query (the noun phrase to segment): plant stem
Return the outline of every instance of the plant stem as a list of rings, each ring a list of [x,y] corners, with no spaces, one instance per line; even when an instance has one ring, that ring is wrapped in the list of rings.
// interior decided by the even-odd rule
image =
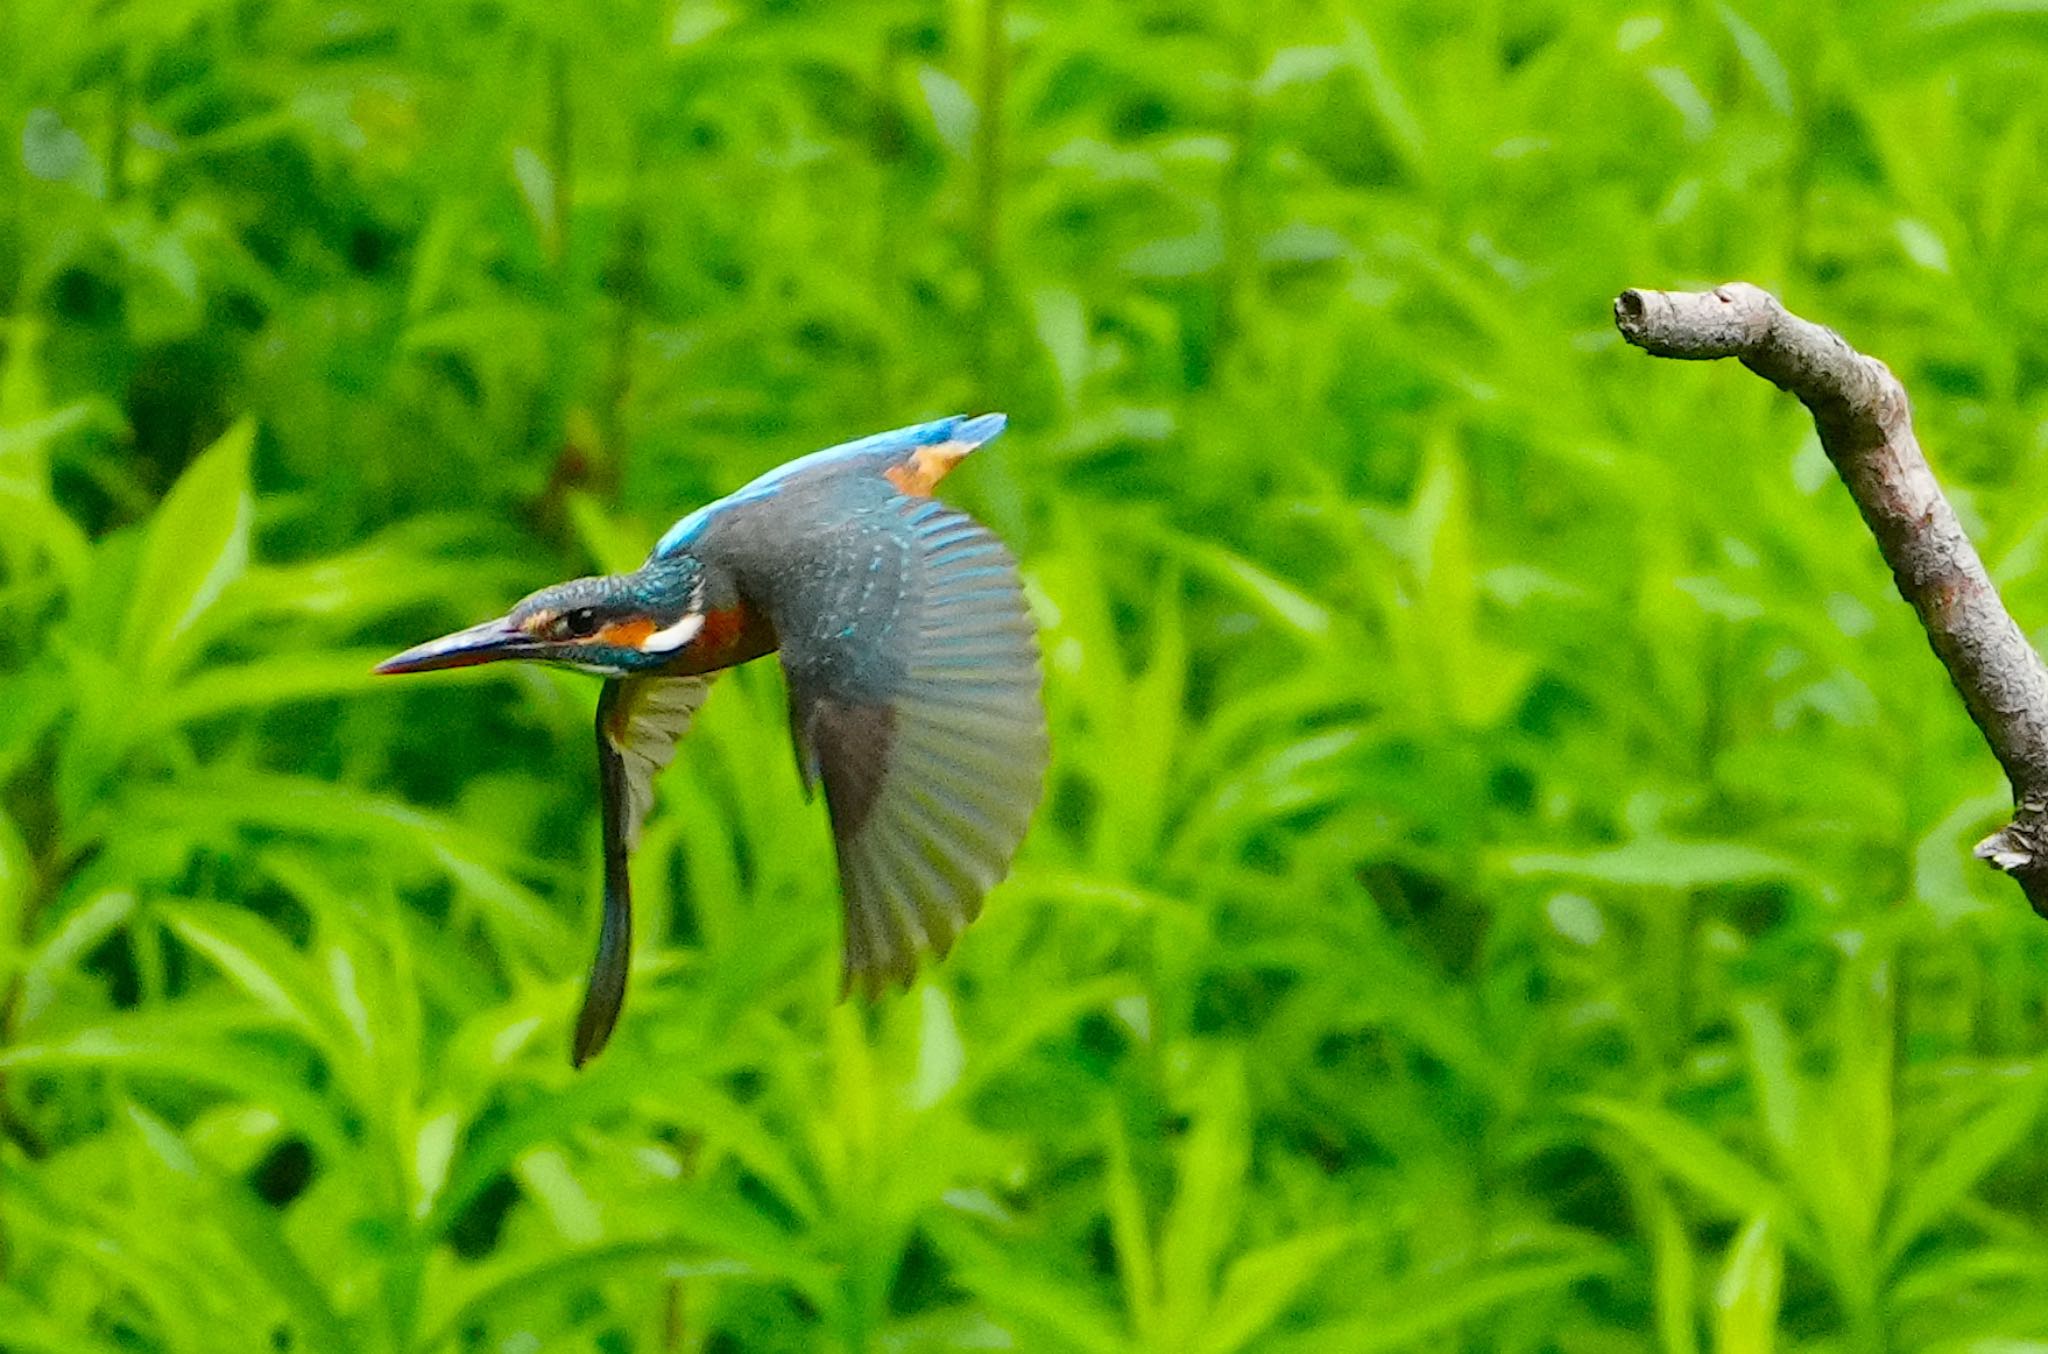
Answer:
[[[5,137],[5,152],[0,154],[0,315],[12,314],[17,304],[25,253],[22,170],[19,165],[23,128],[19,117],[11,115],[0,121],[0,135]],[[0,108],[20,110],[25,102],[17,91],[21,25],[15,0],[0,0]]]
[[[107,152],[108,174],[108,201],[117,203],[127,195],[129,174],[128,167],[130,138],[128,128],[132,118],[133,89],[134,81],[125,54],[115,73],[112,108],[109,119]]]
[[[1215,325],[1210,370],[1220,368],[1236,338],[1241,322],[1242,291],[1249,271],[1250,235],[1247,220],[1247,204],[1257,107],[1254,90],[1263,59],[1262,6],[1247,7],[1244,30],[1237,35],[1237,68],[1233,73],[1235,86],[1230,128],[1231,157],[1225,169],[1219,191],[1219,211],[1222,240],[1222,260],[1218,276]]]
[[[602,451],[598,468],[606,494],[616,493],[620,483],[627,439],[625,410],[632,388],[634,342],[646,298],[649,227],[641,194],[646,160],[644,135],[635,134],[629,192],[618,229],[617,241],[606,282],[615,304],[605,360],[605,374],[597,418]]]
[[[898,203],[900,167],[906,151],[906,128],[894,102],[899,66],[897,38],[886,32],[882,40],[873,113],[872,144],[878,191],[876,195],[876,229],[871,258],[871,293],[889,322],[900,331],[908,329],[902,322],[903,298],[899,287],[898,236],[903,227]],[[886,365],[877,374],[877,386],[882,407],[895,407],[900,361],[897,347],[887,349]]]
[[[973,372],[980,408],[992,407],[995,402],[993,387],[995,312],[999,299],[1000,231],[1004,142],[1002,133],[1007,76],[1007,54],[1005,36],[1006,0],[985,0],[983,13],[980,109],[976,132],[976,184],[974,246],[980,291],[973,322]]]
[[[549,56],[549,156],[554,178],[553,209],[553,241],[557,279],[565,296],[568,290],[572,208],[574,191],[573,139],[574,131],[570,92],[570,63],[566,42],[558,38],[551,46]]]
[[[50,860],[38,860],[20,898],[15,940],[18,952],[26,955],[35,934],[36,921],[65,871],[60,866],[53,870]],[[29,1126],[16,1117],[9,1099],[11,1080],[5,1067],[0,1067],[0,1151],[11,1141],[32,1157],[40,1155],[43,1150]],[[26,988],[24,971],[15,975],[0,994],[0,1051],[12,1047],[17,1037]],[[4,1215],[0,1213],[0,1281],[5,1281],[12,1268],[12,1251]]]

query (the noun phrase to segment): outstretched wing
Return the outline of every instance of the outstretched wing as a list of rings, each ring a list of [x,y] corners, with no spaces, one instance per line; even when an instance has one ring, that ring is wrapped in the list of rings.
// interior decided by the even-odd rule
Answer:
[[[653,777],[673,759],[677,742],[688,730],[709,689],[711,676],[626,678],[607,681],[598,706],[596,736],[600,781],[605,883],[599,943],[575,1031],[572,1056],[579,1067],[604,1047],[622,1006],[630,960],[631,906],[628,858],[653,799]]]
[[[1006,872],[1040,795],[1048,752],[1037,644],[1012,557],[998,539],[963,514],[929,499],[890,494],[823,533],[822,558],[810,559],[774,607],[790,691],[792,728],[805,781],[823,783],[832,822],[844,900],[843,990],[859,986],[872,999],[887,980],[909,983],[923,949],[943,956]]]

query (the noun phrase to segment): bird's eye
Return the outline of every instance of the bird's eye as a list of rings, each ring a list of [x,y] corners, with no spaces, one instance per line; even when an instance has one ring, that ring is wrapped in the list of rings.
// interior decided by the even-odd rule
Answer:
[[[557,631],[561,638],[572,639],[587,638],[595,633],[599,627],[600,619],[597,609],[590,607],[579,607],[563,613],[556,623]]]

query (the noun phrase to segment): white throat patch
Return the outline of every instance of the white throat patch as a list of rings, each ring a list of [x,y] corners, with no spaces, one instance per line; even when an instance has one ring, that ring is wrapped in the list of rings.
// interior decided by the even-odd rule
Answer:
[[[689,642],[701,629],[704,623],[704,615],[700,612],[692,612],[685,615],[672,625],[652,633],[642,640],[639,647],[642,652],[659,653],[675,651]]]

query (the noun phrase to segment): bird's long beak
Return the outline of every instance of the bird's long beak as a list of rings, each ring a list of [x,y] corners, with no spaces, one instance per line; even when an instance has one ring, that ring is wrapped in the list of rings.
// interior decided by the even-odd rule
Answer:
[[[378,664],[373,671],[378,674],[400,674],[455,668],[529,656],[538,647],[530,637],[502,616],[415,646]]]

